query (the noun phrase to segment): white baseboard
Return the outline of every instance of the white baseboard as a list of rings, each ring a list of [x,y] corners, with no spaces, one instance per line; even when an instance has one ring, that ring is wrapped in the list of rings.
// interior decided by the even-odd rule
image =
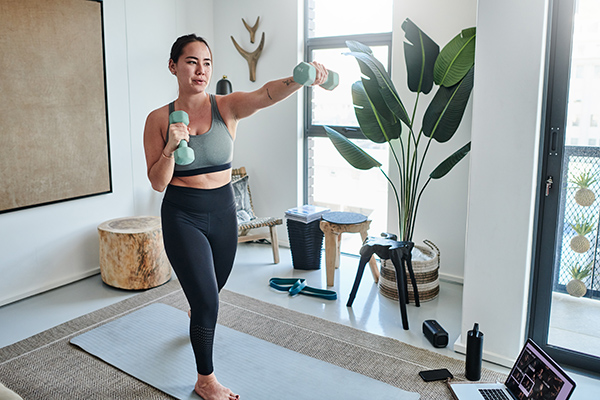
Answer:
[[[439,279],[443,281],[448,282],[454,283],[462,285],[464,284],[464,277],[440,272],[439,275]]]
[[[487,351],[486,352],[484,347],[483,356],[483,360],[489,362],[500,365],[505,367],[512,368],[515,361],[504,356],[499,355],[495,353]],[[461,354],[466,354],[466,342],[464,342],[460,334],[455,342],[453,348],[454,351]]]
[[[0,297],[0,306],[15,302],[53,289],[63,286],[88,277],[96,274],[100,272],[100,267],[96,267],[86,271],[80,272],[76,274],[56,280],[34,289],[9,296],[5,297]]]

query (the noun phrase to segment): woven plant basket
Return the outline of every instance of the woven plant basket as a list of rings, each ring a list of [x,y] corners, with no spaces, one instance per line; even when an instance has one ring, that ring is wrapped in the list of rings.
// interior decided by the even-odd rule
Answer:
[[[424,302],[435,299],[439,294],[439,277],[440,251],[432,242],[425,240],[424,242],[428,247],[417,245],[414,246],[419,249],[428,260],[412,260],[412,266],[416,281],[419,294],[419,301]],[[398,301],[398,294],[396,281],[395,270],[391,260],[382,260],[381,263],[379,284],[379,289],[382,295],[393,300]],[[408,271],[406,271],[408,283],[408,296],[410,302],[414,302],[414,292]]]

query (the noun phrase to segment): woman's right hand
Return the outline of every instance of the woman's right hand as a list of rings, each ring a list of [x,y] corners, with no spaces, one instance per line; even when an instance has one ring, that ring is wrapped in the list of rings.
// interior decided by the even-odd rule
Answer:
[[[165,156],[171,157],[177,148],[181,140],[189,141],[189,136],[190,130],[188,126],[181,122],[173,124],[169,125],[169,140],[165,146],[164,151]]]

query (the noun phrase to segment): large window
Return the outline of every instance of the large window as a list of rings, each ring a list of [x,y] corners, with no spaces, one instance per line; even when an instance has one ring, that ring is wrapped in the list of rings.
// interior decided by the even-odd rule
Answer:
[[[327,124],[355,141],[372,156],[382,163],[386,171],[388,162],[388,144],[377,145],[367,140],[360,130],[354,112],[351,93],[351,85],[362,77],[354,57],[345,55],[348,51],[346,40],[355,40],[370,46],[378,59],[389,68],[392,38],[392,0],[371,0],[366,8],[364,1],[350,0],[306,0],[305,25],[306,60],[320,62],[339,74],[339,86],[333,91],[308,88],[305,107],[305,203],[324,206],[336,211],[359,212],[368,216],[372,221],[370,233],[374,236],[386,230],[387,216],[387,182],[379,170],[360,171],[353,168],[340,156],[326,136],[322,126]],[[360,248],[360,235],[342,235],[342,252],[357,253]]]
[[[541,176],[544,190],[539,199],[539,217],[530,316],[530,336],[557,362],[592,371],[600,371],[600,273],[600,153],[597,115],[600,105],[597,94],[600,89],[600,81],[594,71],[600,70],[599,48],[600,4],[597,0],[552,0],[552,18],[549,39],[550,51],[547,81]],[[583,193],[590,194],[585,201]]]

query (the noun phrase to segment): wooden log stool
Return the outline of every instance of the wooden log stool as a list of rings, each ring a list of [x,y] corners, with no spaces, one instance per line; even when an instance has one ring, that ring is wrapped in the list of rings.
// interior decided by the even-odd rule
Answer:
[[[165,254],[160,217],[150,216],[121,218],[107,221],[98,226],[100,246],[100,267],[102,280],[107,284],[117,288],[133,290],[149,289],[163,284],[171,279],[171,266]]]
[[[325,237],[326,270],[327,286],[334,286],[335,269],[339,268],[340,260],[340,245],[342,233],[360,233],[363,242],[368,236],[368,231],[371,221],[364,215],[358,213],[344,212],[330,212],[323,214],[320,224],[320,228],[323,232]],[[369,263],[375,284],[379,279],[379,272],[375,258],[371,256]]]

